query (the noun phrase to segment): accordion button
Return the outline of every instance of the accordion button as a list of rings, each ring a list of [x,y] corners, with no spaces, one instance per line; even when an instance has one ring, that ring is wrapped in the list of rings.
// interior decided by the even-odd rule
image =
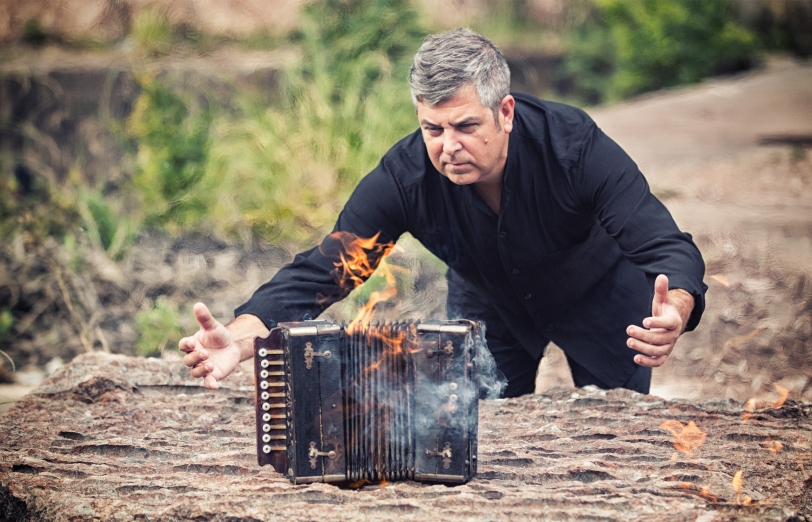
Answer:
[[[263,442],[269,442],[271,439],[269,434],[264,434],[262,437]]]
[[[260,363],[261,367],[263,368],[267,368],[269,366],[269,362],[266,360],[262,360]]]
[[[262,392],[261,397],[262,400],[268,400],[270,396],[268,392]]]
[[[263,381],[260,383],[260,387],[263,389],[267,389],[268,387],[269,386],[267,381]]]
[[[265,404],[262,404],[261,408],[266,411],[270,409],[270,405],[267,403],[263,403]]]
[[[263,421],[265,422],[269,422],[271,419],[271,417],[269,413],[265,413],[264,415],[263,413]]]
[[[272,448],[268,445],[264,445],[266,446],[263,446],[263,452],[266,453],[270,453],[271,449]]]
[[[262,370],[260,373],[260,377],[264,379],[267,378],[269,374],[267,370]]]
[[[268,424],[264,424],[262,427],[263,431],[265,432],[269,432],[271,428],[272,427]]]

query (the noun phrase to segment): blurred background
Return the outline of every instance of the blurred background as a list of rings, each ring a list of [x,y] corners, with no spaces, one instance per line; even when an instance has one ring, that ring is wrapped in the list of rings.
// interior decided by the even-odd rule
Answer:
[[[812,401],[812,243],[812,168],[807,152],[812,143],[812,0],[236,0],[0,0],[0,384],[0,409],[80,353],[97,350],[144,356],[177,357],[177,339],[196,330],[191,305],[204,300],[222,322],[299,250],[310,247],[328,232],[353,187],[397,140],[417,128],[406,79],[411,58],[426,34],[459,26],[471,27],[499,44],[512,67],[513,89],[582,107],[636,159],[654,190],[699,244],[707,262],[708,310],[697,332],[684,336],[666,365],[655,372],[653,393],[666,397],[772,400],[786,390],[790,397]],[[396,279],[399,297],[379,306],[380,318],[443,318],[445,266],[406,236],[383,267]],[[562,353],[551,345],[540,371],[537,390],[572,385]],[[326,315],[339,320],[351,318],[359,305],[393,279],[378,273]]]

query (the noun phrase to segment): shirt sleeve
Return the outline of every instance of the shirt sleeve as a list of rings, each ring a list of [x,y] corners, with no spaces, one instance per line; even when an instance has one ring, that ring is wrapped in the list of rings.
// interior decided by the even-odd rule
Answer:
[[[346,297],[354,287],[342,274],[340,256],[345,250],[340,235],[365,239],[377,236],[375,243],[365,250],[373,268],[378,265],[388,244],[393,244],[406,229],[407,216],[403,193],[395,178],[385,165],[385,160],[358,184],[338,218],[332,233],[324,238],[319,245],[295,256],[293,261],[279,270],[271,280],[259,287],[250,299],[235,310],[235,315],[250,314],[257,316],[270,329],[280,322],[314,319],[333,303]]]
[[[658,274],[665,274],[669,279],[669,289],[681,288],[689,292],[694,298],[695,304],[685,330],[693,330],[699,322],[705,307],[704,261],[690,234],[680,231],[666,207],[651,192],[647,182],[635,163],[620,147],[593,124],[586,133],[573,181],[574,188],[581,203],[592,210],[601,225],[618,243],[625,256],[647,274],[652,283]]]

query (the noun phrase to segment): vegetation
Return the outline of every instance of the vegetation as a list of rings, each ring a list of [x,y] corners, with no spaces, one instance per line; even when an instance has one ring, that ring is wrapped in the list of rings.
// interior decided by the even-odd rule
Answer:
[[[156,301],[153,307],[141,310],[136,314],[135,321],[139,336],[136,342],[136,353],[145,356],[159,356],[166,350],[177,349],[177,342],[183,335],[179,306],[168,300],[165,296],[161,296]]]
[[[649,91],[697,82],[711,75],[745,69],[752,64],[758,47],[755,35],[736,21],[733,3],[728,1],[686,0],[597,0],[585,23],[575,29],[570,37],[571,52],[566,57],[564,69],[569,76],[577,97],[589,103],[618,100]]]

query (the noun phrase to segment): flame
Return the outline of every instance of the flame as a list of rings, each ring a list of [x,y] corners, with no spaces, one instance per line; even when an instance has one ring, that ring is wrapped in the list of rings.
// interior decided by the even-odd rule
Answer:
[[[691,450],[698,449],[702,446],[706,438],[706,434],[699,429],[692,420],[687,425],[683,425],[680,421],[668,420],[660,424],[660,429],[665,429],[671,432],[675,439],[673,442],[675,449],[684,453],[689,453]]]
[[[394,242],[382,243],[378,241],[380,232],[369,238],[362,238],[342,230],[329,234],[320,247],[321,252],[329,257],[337,257],[339,261],[334,261],[333,276],[339,286],[352,290],[360,286],[377,270],[384,278],[387,284],[383,290],[372,292],[366,304],[362,305],[359,309],[356,316],[350,323],[346,329],[350,334],[358,327],[370,324],[374,315],[374,309],[377,304],[388,300],[397,295],[396,280],[392,267],[385,262],[384,257],[390,253],[395,247]]]
[[[743,470],[740,470],[735,473],[731,483],[738,497],[741,493],[742,485],[743,487],[742,478]]]
[[[740,343],[748,340],[755,336],[766,329],[765,327],[759,327],[754,329],[746,334],[738,336],[734,336],[726,341],[723,346],[723,350],[726,350],[730,348],[734,347]]]
[[[772,407],[777,408],[783,405],[787,398],[789,393],[788,389],[781,386],[777,384],[774,384],[775,389],[779,392],[779,397],[774,403],[773,401]]]
[[[745,422],[749,420],[755,410],[768,407],[777,408],[782,406],[785,402],[789,393],[788,389],[778,384],[774,384],[774,387],[779,394],[779,396],[776,400],[772,402],[751,398],[746,401],[742,407],[745,412],[741,419]]]
[[[727,287],[731,286],[726,276],[719,274],[709,275],[710,278],[715,280],[721,284],[726,287]]]
[[[731,483],[733,487],[736,494],[736,502],[739,504],[749,505],[753,503],[751,496],[741,494],[742,490],[743,484],[742,478],[743,470],[740,470],[735,473]]]
[[[360,326],[366,326],[370,324],[374,316],[374,308],[378,303],[387,301],[397,295],[396,281],[392,272],[384,262],[379,265],[386,280],[386,288],[382,291],[373,291],[370,295],[368,301],[360,307],[355,317],[345,329],[349,334],[353,333],[354,329]]]
[[[381,259],[394,247],[394,243],[378,243],[380,232],[369,238],[362,238],[350,233],[342,231],[338,231],[330,234],[320,247],[322,254],[331,255],[332,242],[337,241],[341,246],[337,254],[340,260],[334,263],[336,269],[333,274],[337,276],[337,283],[344,287],[355,288],[361,285],[375,270]]]
[[[706,487],[702,487],[701,489],[695,484],[691,482],[680,482],[680,488],[687,491],[691,492],[695,492],[699,495],[708,500],[712,502],[719,502],[720,498],[719,496],[712,492]]]
[[[371,483],[369,480],[365,479],[361,479],[356,481],[349,484],[349,488],[352,489],[359,489],[365,485]]]
[[[770,452],[774,453],[778,453],[779,452],[783,449],[783,445],[781,442],[777,441],[773,441],[773,444],[771,448],[769,448]]]

